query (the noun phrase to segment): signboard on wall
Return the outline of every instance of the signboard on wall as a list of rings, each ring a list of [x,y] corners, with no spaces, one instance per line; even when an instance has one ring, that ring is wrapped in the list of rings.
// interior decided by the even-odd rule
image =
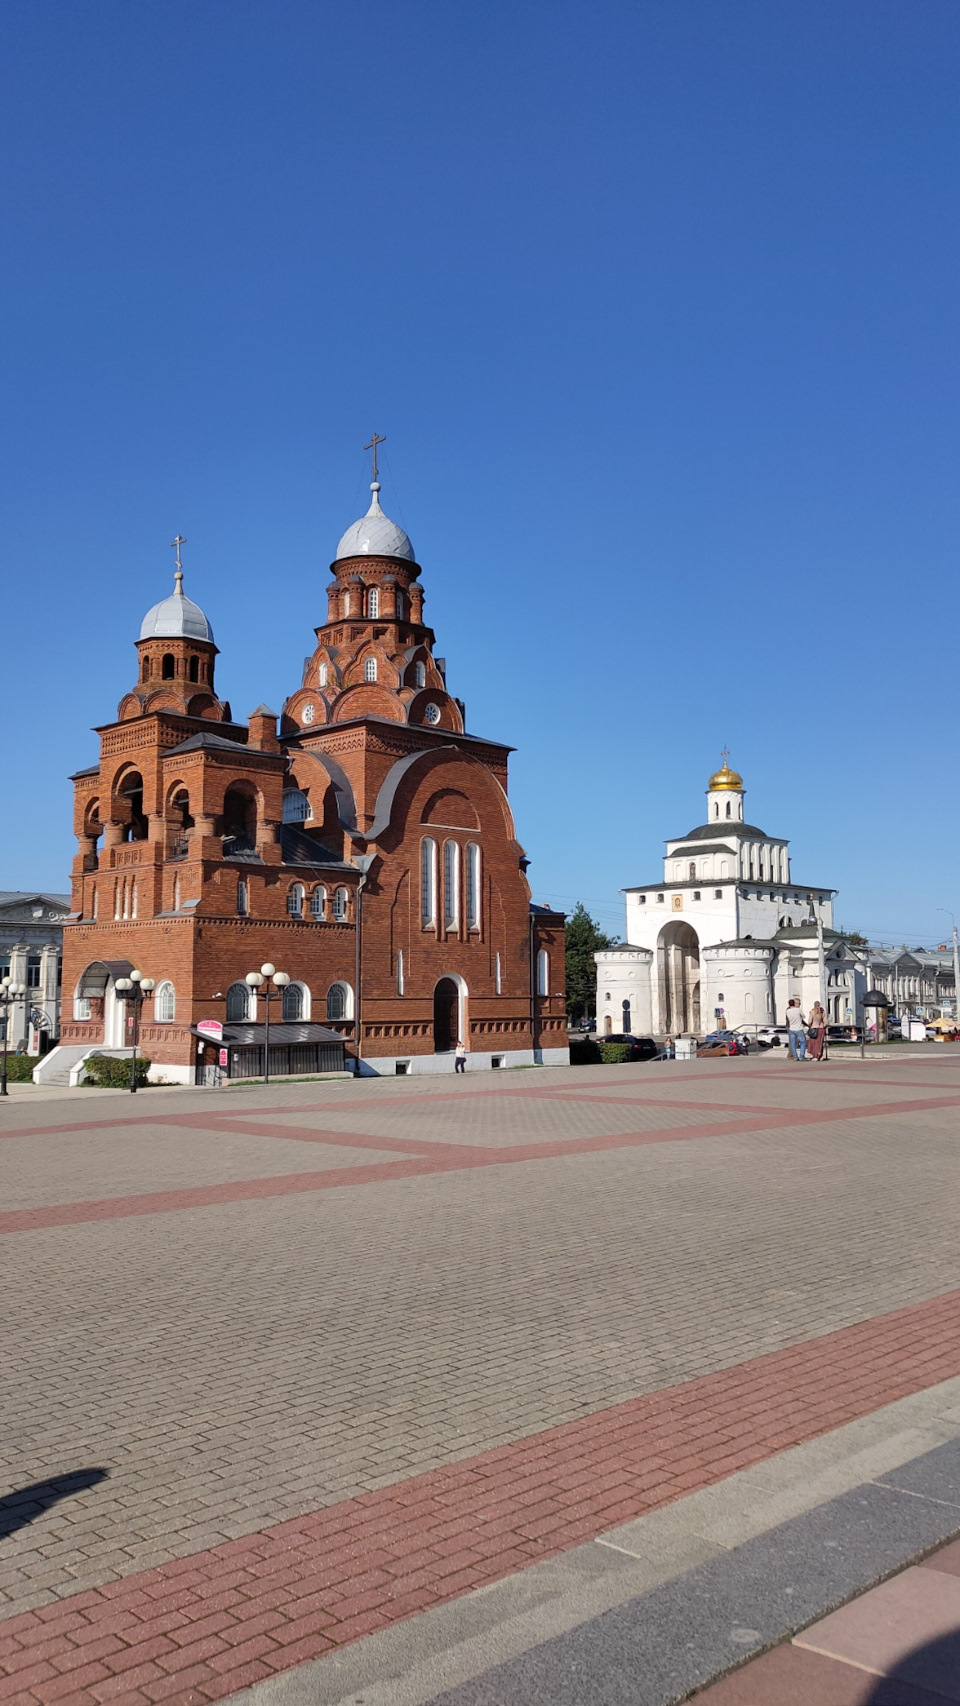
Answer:
[[[212,1041],[221,1042],[223,1035],[223,1024],[217,1020],[200,1020],[196,1027],[198,1034]]]

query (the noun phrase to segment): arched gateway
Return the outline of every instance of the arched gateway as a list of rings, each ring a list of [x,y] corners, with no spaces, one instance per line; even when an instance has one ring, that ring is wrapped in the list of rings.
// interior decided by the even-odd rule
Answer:
[[[660,1027],[665,1033],[700,1032],[700,960],[698,935],[689,923],[672,920],[660,931],[657,944],[657,960]]]

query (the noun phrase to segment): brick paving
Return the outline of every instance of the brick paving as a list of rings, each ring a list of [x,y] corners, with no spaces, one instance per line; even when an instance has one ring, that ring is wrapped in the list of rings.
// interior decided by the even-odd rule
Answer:
[[[55,1497],[0,1544],[0,1647],[9,1695],[31,1702],[218,1698],[252,1680],[541,1558],[762,1457],[960,1371],[960,1270],[954,1216],[960,1057],[908,1065],[791,1069],[765,1061],[510,1075],[510,1083],[318,1084],[165,1100],[162,1114],[97,1097],[106,1118],[76,1120],[71,1106],[11,1110],[0,1166],[16,1165],[20,1208],[42,1218],[8,1239],[7,1417],[0,1455],[9,1492],[98,1467],[107,1477]],[[317,1144],[317,1169],[303,1170],[309,1143]]]

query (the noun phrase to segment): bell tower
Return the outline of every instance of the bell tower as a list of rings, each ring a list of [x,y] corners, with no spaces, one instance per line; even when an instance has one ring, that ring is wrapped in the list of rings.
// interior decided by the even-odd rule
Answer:
[[[171,710],[191,716],[200,716],[219,721],[230,721],[230,708],[216,698],[214,683],[215,659],[218,653],[211,626],[200,607],[184,596],[180,547],[185,541],[179,534],[172,543],[177,552],[173,593],[153,606],[144,617],[136,644],[139,658],[137,686],[121,700],[117,716],[123,721],[159,710]]]
[[[743,822],[743,803],[745,790],[742,777],[728,765],[729,752],[723,749],[721,768],[709,778],[707,793],[707,821],[712,824],[723,825]]]
[[[382,512],[376,450],[384,440],[376,433],[367,448],[373,451],[370,509],[342,535],[331,567],[333,578],[327,588],[327,620],[315,630],[318,646],[305,663],[302,686],[284,705],[284,733],[292,733],[367,716],[463,733],[463,707],[447,692],[444,661],[434,658],[435,635],[423,620],[424,595],[412,543],[404,530]]]

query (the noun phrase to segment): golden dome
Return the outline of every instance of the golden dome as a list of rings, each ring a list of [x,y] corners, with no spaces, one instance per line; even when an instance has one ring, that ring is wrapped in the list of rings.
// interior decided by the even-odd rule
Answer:
[[[726,751],[723,755],[723,767],[709,777],[708,789],[712,791],[738,791],[743,789],[743,781],[741,776],[728,766]]]

